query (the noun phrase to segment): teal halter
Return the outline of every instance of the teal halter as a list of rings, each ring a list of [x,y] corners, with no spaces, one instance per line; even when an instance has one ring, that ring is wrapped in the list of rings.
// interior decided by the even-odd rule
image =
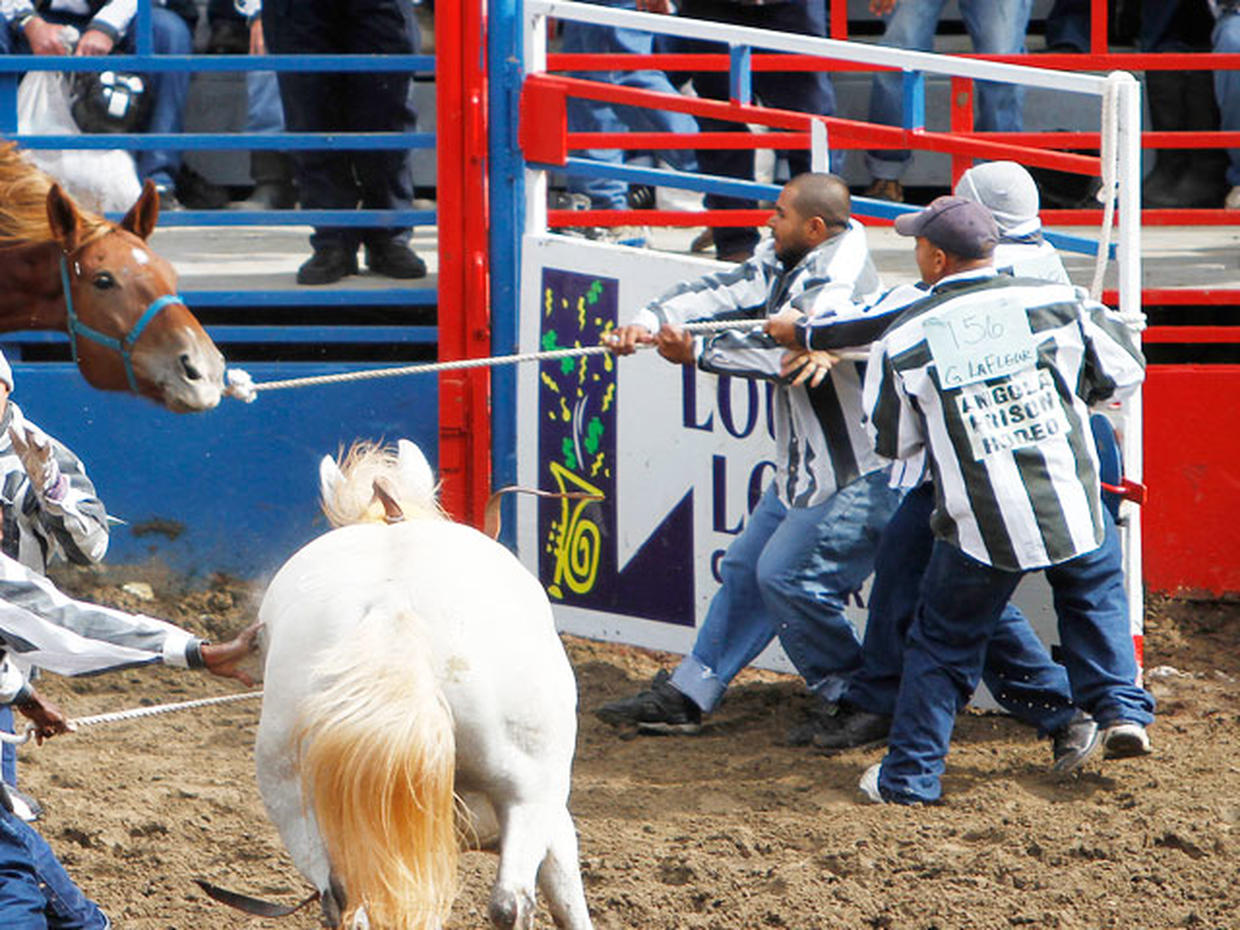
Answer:
[[[82,322],[74,310],[68,271],[67,254],[60,257],[60,269],[66,308],[68,332],[74,364],[78,363],[78,338],[81,337],[117,352],[122,360],[130,388],[133,393],[139,393],[132,362],[132,350],[146,327],[163,309],[173,304],[185,305],[180,295],[170,294],[156,298],[147,308],[128,333],[119,339],[104,334]]]

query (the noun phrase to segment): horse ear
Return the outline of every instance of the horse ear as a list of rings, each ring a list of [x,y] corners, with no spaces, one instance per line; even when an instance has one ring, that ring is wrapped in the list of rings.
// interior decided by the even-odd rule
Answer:
[[[425,456],[417,445],[406,439],[400,439],[397,444],[398,455],[397,464],[404,485],[422,499],[433,500],[435,493],[435,482],[433,473]]]
[[[58,242],[65,253],[73,252],[77,247],[81,236],[81,222],[79,213],[74,203],[58,184],[54,183],[49,190],[46,202],[49,226],[53,240]]]
[[[159,214],[159,197],[154,182],[148,179],[144,182],[142,193],[120,223],[120,227],[134,234],[143,240],[147,240],[156,227]]]
[[[334,457],[326,454],[321,460],[319,469],[320,487],[320,495],[323,502],[327,503],[335,499],[336,492],[344,480],[343,475]]]

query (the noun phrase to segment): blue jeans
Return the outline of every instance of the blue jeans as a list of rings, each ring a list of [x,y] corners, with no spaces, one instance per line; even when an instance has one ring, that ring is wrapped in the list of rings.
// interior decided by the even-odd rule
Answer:
[[[827,36],[826,4],[818,0],[793,0],[789,2],[758,5],[739,4],[730,0],[683,0],[678,4],[679,16],[820,37]],[[827,74],[819,72],[752,72],[752,88],[755,98],[767,107],[832,116],[836,110],[833,86]],[[754,154],[752,150],[701,149],[697,155],[702,173],[747,180],[754,179]],[[714,229],[716,254],[722,256],[754,248],[760,239],[756,228],[721,226]],[[701,98],[716,100],[729,100],[729,76],[727,72],[698,72],[693,74],[693,87]],[[753,200],[707,193],[704,202],[706,209],[748,209],[754,206]],[[719,43],[685,39],[678,43],[679,51],[694,53],[722,53],[727,49]],[[802,149],[786,151],[790,176],[810,170],[810,152]],[[704,132],[746,132],[745,124],[704,118],[698,121]],[[838,169],[839,158],[832,158]]]
[[[888,487],[884,470],[854,480],[823,503],[809,508],[785,508],[772,487],[764,493],[741,534],[731,543],[720,564],[721,586],[713,599],[690,652],[671,676],[671,683],[708,713],[717,706],[732,678],[776,638],[809,687],[825,700],[833,702],[860,661],[860,644],[844,612],[847,596],[860,588],[873,569],[875,551],[883,528],[898,505],[898,493]]]
[[[46,842],[38,833],[14,815],[0,809],[0,925],[7,930],[107,930],[111,923],[96,904],[85,896],[69,876]]]
[[[960,12],[976,52],[983,54],[1016,54],[1025,52],[1024,42],[1033,0],[959,0]],[[888,18],[880,46],[926,51],[933,51],[935,30],[947,0],[902,0]],[[977,131],[1019,132],[1023,125],[1023,89],[1014,84],[979,81],[976,86],[978,104]],[[875,75],[872,87],[869,116],[871,122],[902,126],[903,103],[902,78],[901,72],[882,72]],[[898,179],[902,177],[912,157],[909,151],[888,150],[867,152],[866,165],[875,179]]]
[[[692,134],[697,132],[697,121],[689,114],[610,104],[604,102],[570,97],[567,106],[568,129],[572,132],[656,132]],[[595,25],[567,20],[563,22],[562,51],[566,53],[618,53],[649,54],[653,52],[653,35],[642,31]],[[585,79],[604,80],[619,86],[672,94],[679,93],[663,71],[646,69],[636,71],[580,72],[573,75]],[[589,195],[593,209],[627,209],[627,184],[616,179],[569,178],[569,190]],[[697,171],[697,161],[692,150],[670,149],[659,154],[679,171],[693,172]],[[587,157],[620,165],[626,159],[620,150],[595,150],[586,151]],[[586,0],[602,6],[632,10],[636,9],[636,0]]]
[[[1091,44],[1090,0],[1056,0],[1046,19],[1046,42],[1048,49],[1059,51],[1089,52]]]
[[[284,118],[276,72],[268,71],[252,71],[246,73],[247,105],[246,133],[277,133],[284,131]]]
[[[15,745],[5,742],[0,750],[0,780],[15,787],[17,783],[16,776],[17,753]],[[11,705],[5,704],[0,706],[0,729],[9,732],[15,732],[14,714]]]
[[[1240,130],[1240,71],[1219,69],[1214,72],[1215,94],[1221,117],[1220,130],[1233,132]],[[1213,32],[1213,48],[1215,52],[1234,53],[1240,51],[1240,13],[1230,12],[1220,17]],[[1226,174],[1226,181],[1233,186],[1240,185],[1240,149],[1228,149],[1229,165]]]
[[[144,75],[148,83],[152,106],[144,131],[152,133],[180,133],[183,129],[183,118],[190,77],[188,72],[163,72]],[[192,52],[192,37],[186,22],[177,14],[165,8],[157,7],[151,10],[153,53],[187,55]],[[173,187],[181,159],[179,150],[165,150],[132,152],[140,179],[150,178],[159,185]],[[14,26],[7,24],[0,26],[0,53],[30,54],[30,48],[24,34]],[[90,17],[56,12],[39,14],[45,19],[56,24],[70,24],[83,31],[88,27]],[[135,38],[131,28],[116,44],[115,52],[125,54],[134,54]]]
[[[866,711],[889,715],[894,713],[904,661],[904,643],[917,608],[919,589],[935,542],[929,521],[935,505],[933,484],[924,484],[908,492],[884,532],[876,555],[875,573],[862,652],[862,663],[845,690],[842,700]],[[1075,713],[1066,670],[1054,662],[1020,610],[1010,603],[1003,609],[985,653],[983,678],[998,703],[1016,718],[1048,734],[1067,724]]]
[[[1023,574],[999,570],[968,557],[951,545],[936,539],[921,590],[921,600],[906,644],[902,679],[878,787],[886,799],[905,803],[937,801],[956,713],[965,705],[980,679],[986,647],[1004,607]],[[1124,720],[1145,725],[1153,721],[1154,698],[1135,683],[1138,671],[1129,625],[1118,534],[1113,524],[1106,520],[1106,537],[1099,549],[1044,570],[1052,588],[1065,664],[1075,703],[1092,714],[1102,728]]]

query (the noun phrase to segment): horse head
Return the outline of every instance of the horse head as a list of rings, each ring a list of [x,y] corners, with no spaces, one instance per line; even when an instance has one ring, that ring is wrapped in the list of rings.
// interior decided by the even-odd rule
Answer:
[[[158,195],[152,182],[147,181],[139,198],[118,226],[109,223],[103,232],[87,236],[78,208],[56,183],[47,193],[47,213],[52,236],[62,251],[60,268],[71,347],[82,375],[92,386],[105,390],[126,390],[146,396],[179,413],[211,409],[219,403],[223,389],[224,357],[176,293],[177,275],[169,262],[148,248],[147,241],[158,220]]]

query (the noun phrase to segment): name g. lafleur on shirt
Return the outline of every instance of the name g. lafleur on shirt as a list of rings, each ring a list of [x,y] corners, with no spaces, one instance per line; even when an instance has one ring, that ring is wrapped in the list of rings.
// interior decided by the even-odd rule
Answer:
[[[1095,549],[1104,538],[1098,464],[1089,428],[1087,405],[1135,390],[1145,376],[1140,351],[1126,326],[1073,287],[999,275],[988,269],[947,277],[906,311],[874,346],[865,384],[865,404],[879,455],[900,460],[924,449],[929,455],[936,486],[935,534],[972,557],[1001,569],[1024,571],[1062,562]]]

